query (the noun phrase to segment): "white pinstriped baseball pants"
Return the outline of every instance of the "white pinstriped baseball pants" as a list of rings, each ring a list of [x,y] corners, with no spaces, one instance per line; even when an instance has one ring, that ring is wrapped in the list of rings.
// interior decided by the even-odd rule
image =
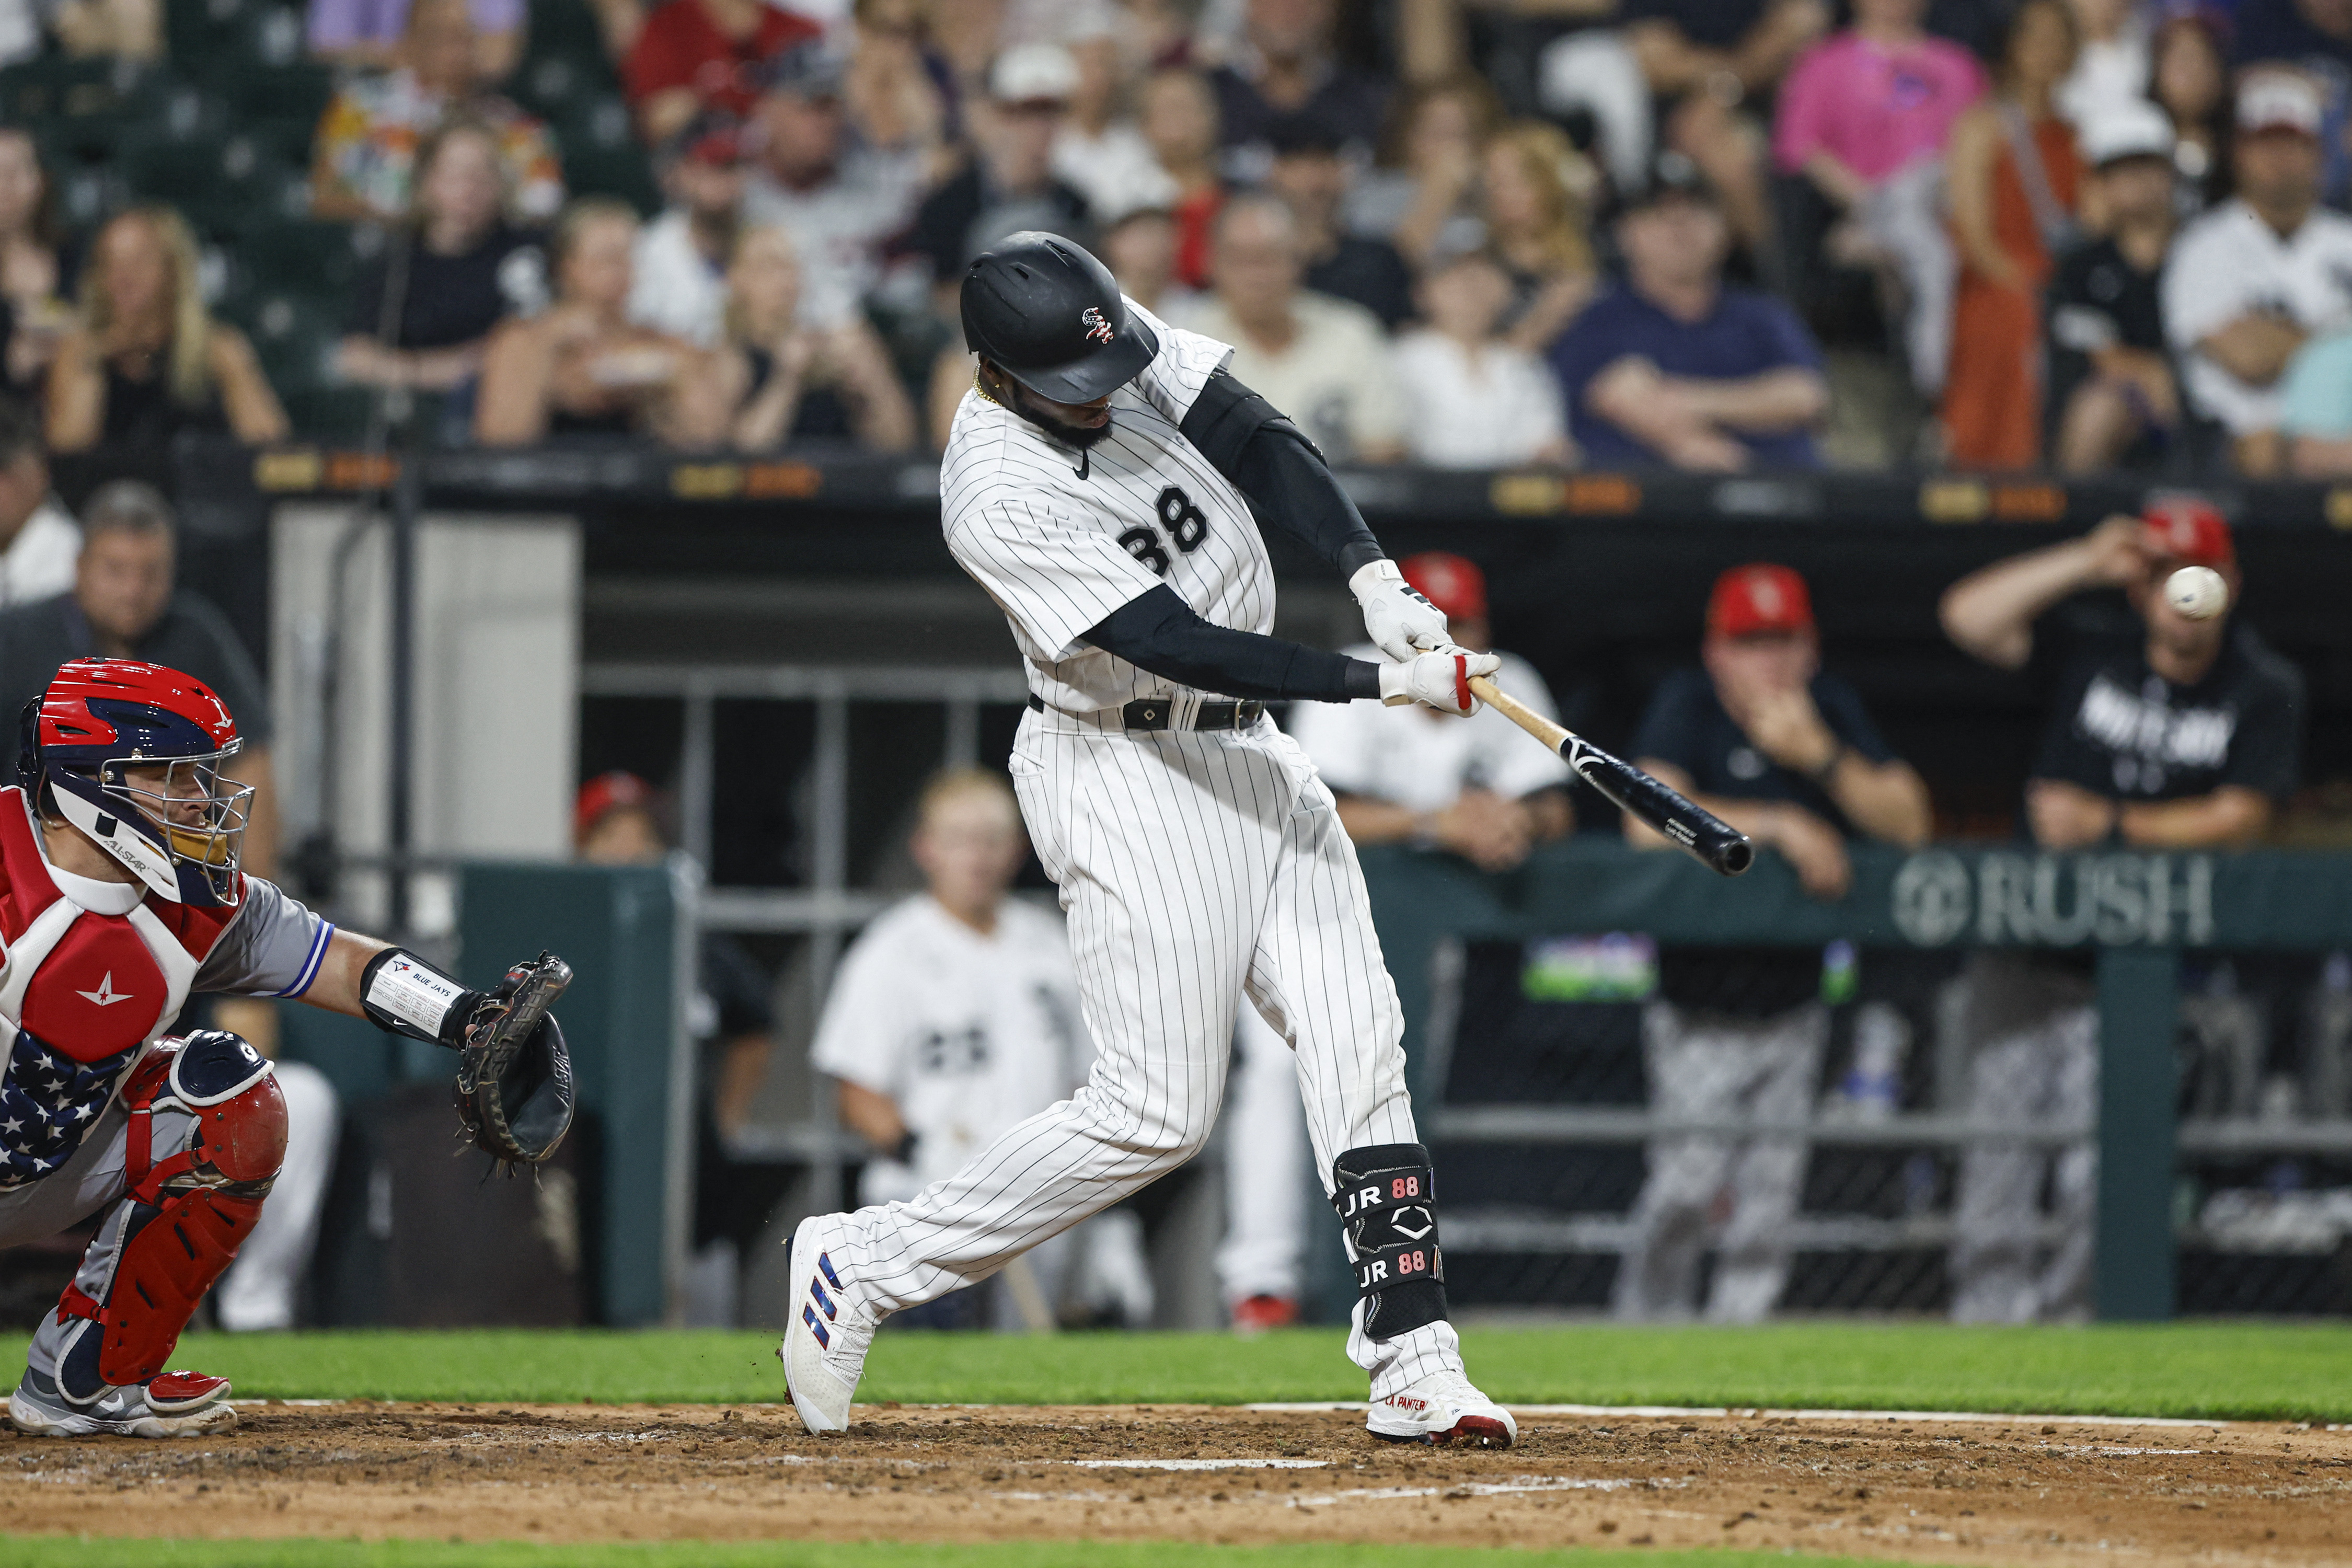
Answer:
[[[1009,1130],[957,1173],[908,1199],[847,1215],[851,1256],[866,1301],[887,1313],[991,1276],[1013,1258],[1173,1170],[1200,1152],[1218,1118],[1237,1008],[1244,994],[1293,1048],[1317,1163],[1328,1189],[1335,1156],[1357,1146],[1417,1142],[1401,1049],[1402,1011],[1371,923],[1364,883],[1331,796],[1299,748],[1266,719],[1246,731],[1130,733],[1059,712],[1028,712],[1010,762],[1024,817],[1045,867],[1059,886],[1097,1064],[1079,1092]],[[1381,1400],[1433,1370],[1461,1367],[1454,1329],[1441,1321],[1377,1344],[1362,1334],[1360,1301],[1348,1353],[1372,1374],[1372,1398]]]

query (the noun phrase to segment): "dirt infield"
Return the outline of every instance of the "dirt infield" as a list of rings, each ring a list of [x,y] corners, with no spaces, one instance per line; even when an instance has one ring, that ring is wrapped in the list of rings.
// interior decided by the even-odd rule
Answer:
[[[849,1436],[814,1440],[776,1407],[536,1406],[248,1404],[235,1433],[195,1441],[0,1439],[0,1531],[581,1540],[821,1538],[960,1541],[1051,1537],[1441,1542],[1452,1545],[1739,1544],[1943,1563],[2343,1563],[2352,1559],[2352,1432],[2259,1424],[2175,1425],[1773,1417],[1643,1418],[1529,1415],[1517,1449],[1496,1454],[1394,1447],[1368,1438],[1356,1414],[1181,1407],[872,1408]]]

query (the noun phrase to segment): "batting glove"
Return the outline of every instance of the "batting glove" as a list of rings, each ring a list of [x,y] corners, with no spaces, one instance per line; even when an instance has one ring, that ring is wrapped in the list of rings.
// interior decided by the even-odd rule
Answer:
[[[1472,676],[1490,676],[1499,668],[1499,658],[1492,654],[1479,654],[1448,645],[1440,650],[1419,654],[1403,662],[1382,665],[1381,671],[1381,701],[1387,705],[1402,705],[1417,701],[1451,715],[1467,717],[1480,707],[1467,682]]]
[[[1409,660],[1421,652],[1450,646],[1445,615],[1405,582],[1395,562],[1384,558],[1361,566],[1349,579],[1349,588],[1360,605],[1369,637],[1390,659]]]

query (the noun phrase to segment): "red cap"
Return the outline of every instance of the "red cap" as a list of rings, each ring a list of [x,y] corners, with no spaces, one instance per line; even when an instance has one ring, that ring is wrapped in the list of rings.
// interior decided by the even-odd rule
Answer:
[[[604,817],[616,809],[627,808],[648,809],[653,795],[652,787],[639,776],[625,771],[612,771],[593,777],[581,786],[575,801],[574,827],[575,846],[584,841]]]
[[[1738,637],[1759,633],[1789,633],[1813,630],[1814,625],[1809,593],[1803,579],[1792,569],[1771,563],[1752,563],[1729,569],[1718,577],[1712,592],[1706,614],[1707,629],[1714,635]]]
[[[1450,618],[1460,616],[1483,617],[1488,613],[1484,574],[1475,563],[1459,555],[1442,552],[1424,552],[1400,562],[1400,570],[1406,582]]]
[[[2219,510],[2207,501],[2191,497],[2171,497],[2151,501],[2142,514],[2147,546],[2159,556],[2187,564],[2220,567],[2234,563],[2233,531]]]

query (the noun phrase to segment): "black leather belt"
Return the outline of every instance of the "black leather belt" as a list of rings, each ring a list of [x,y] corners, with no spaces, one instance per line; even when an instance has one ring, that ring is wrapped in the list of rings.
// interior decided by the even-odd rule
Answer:
[[[1265,711],[1264,702],[1256,700],[1232,701],[1217,700],[1201,702],[1191,728],[1196,731],[1236,730],[1254,725]],[[1129,731],[1156,731],[1171,729],[1174,704],[1166,700],[1146,699],[1125,703],[1121,710],[1124,727]],[[1031,693],[1026,703],[1033,710],[1043,713],[1048,709],[1040,697]]]

